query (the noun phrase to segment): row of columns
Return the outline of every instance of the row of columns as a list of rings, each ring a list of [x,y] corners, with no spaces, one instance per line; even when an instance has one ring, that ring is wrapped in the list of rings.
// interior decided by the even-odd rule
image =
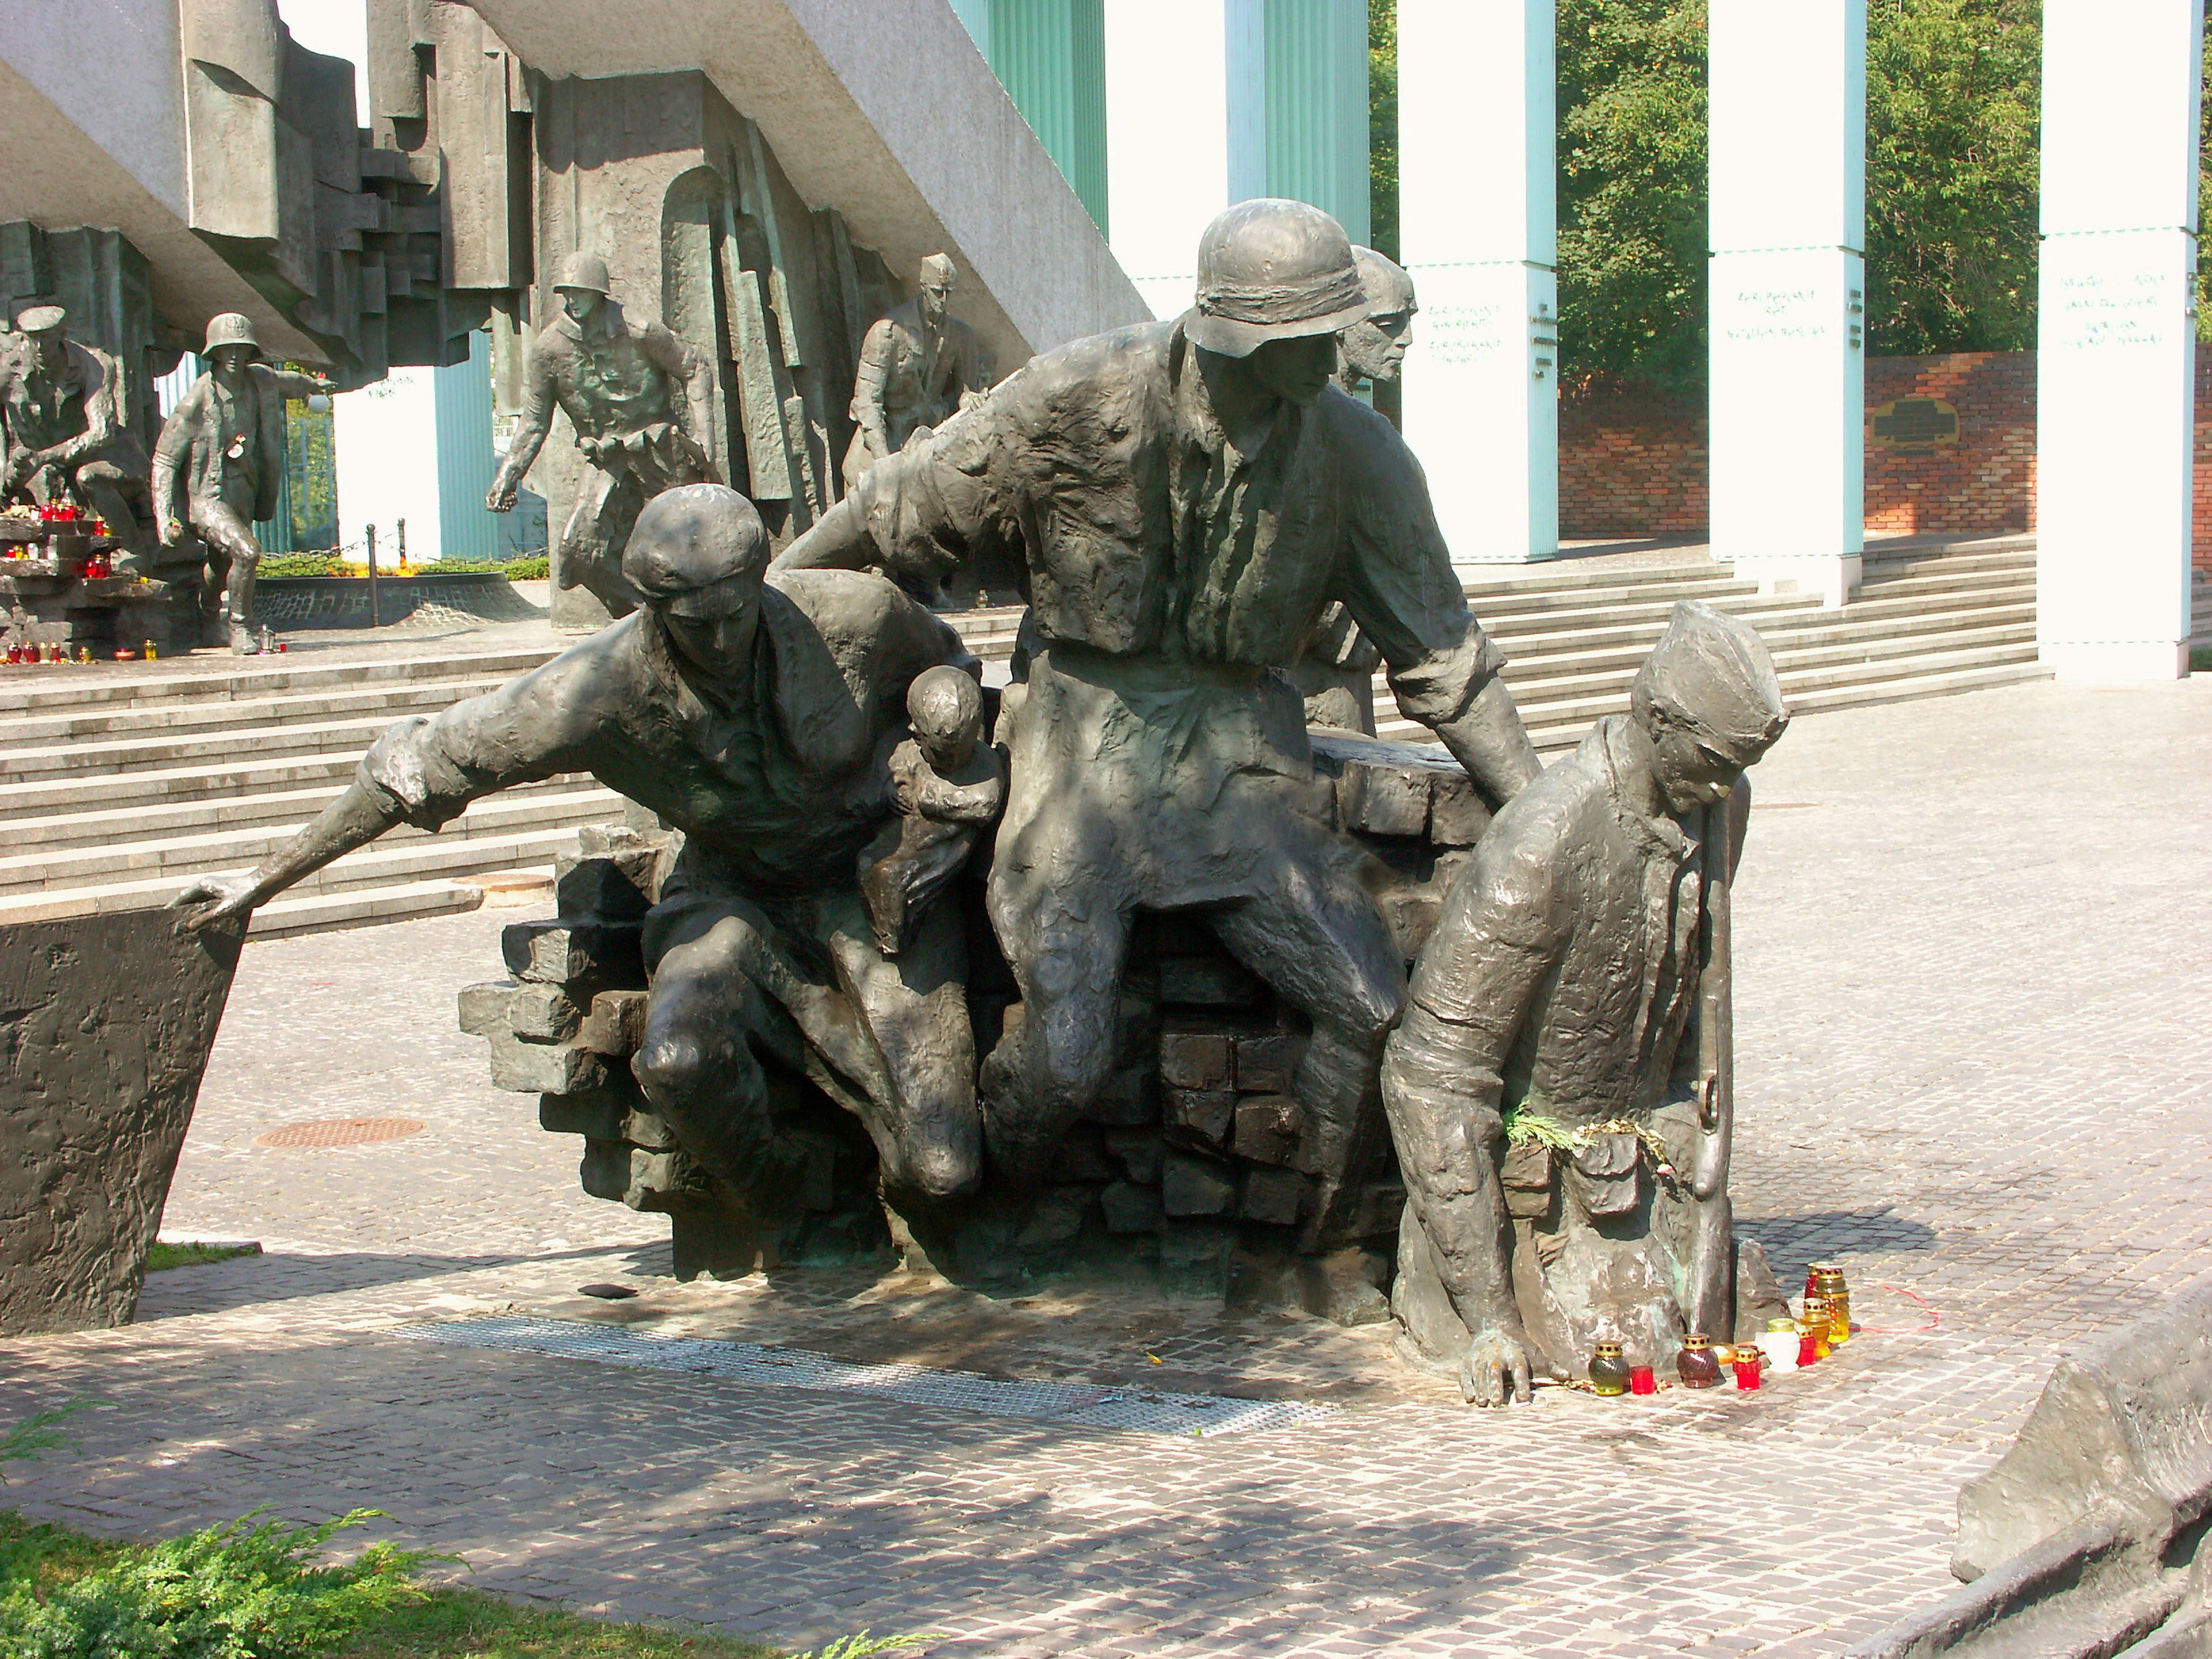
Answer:
[[[2197,162],[2203,0],[2046,0],[2037,512],[2042,653],[2063,676],[2139,678],[2187,672]],[[1860,583],[1863,514],[1865,0],[1712,0],[1710,13],[1710,450],[1712,552],[1763,584],[1842,603]],[[1559,551],[1554,0],[1398,0],[1401,248],[1422,303],[1405,378],[1405,434],[1426,468],[1454,557],[1465,568],[1548,559]],[[1353,220],[1325,162],[1353,139],[1344,98],[1285,96],[1286,66],[1267,58],[1365,18],[1362,0],[1113,0],[1104,23],[1111,242],[1157,315],[1173,316],[1188,305],[1197,231],[1224,205],[1257,194],[1297,194]],[[1308,188],[1285,187],[1287,154],[1324,157]]]

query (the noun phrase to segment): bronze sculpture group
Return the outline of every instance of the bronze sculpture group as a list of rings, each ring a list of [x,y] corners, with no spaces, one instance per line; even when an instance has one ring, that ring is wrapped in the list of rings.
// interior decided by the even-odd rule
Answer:
[[[1727,1205],[1725,895],[1746,801],[1739,780],[1787,722],[1771,662],[1748,626],[1685,604],[1638,679],[1632,714],[1603,721],[1572,758],[1543,769],[1449,557],[1420,469],[1389,422],[1345,391],[1343,378],[1395,374],[1414,302],[1403,271],[1358,256],[1334,219],[1304,204],[1266,199],[1233,206],[1206,229],[1190,312],[1061,347],[988,392],[969,384],[969,346],[927,298],[870,331],[848,493],[775,558],[752,504],[723,483],[674,403],[688,349],[608,313],[604,270],[579,259],[563,273],[569,313],[540,337],[530,424],[493,493],[509,497],[559,402],[599,469],[568,530],[600,586],[640,608],[509,686],[386,731],[341,799],[257,872],[187,890],[198,921],[234,918],[401,822],[434,830],[483,794],[565,772],[589,771],[681,832],[681,849],[642,926],[650,995],[631,1070],[685,1153],[737,1195],[787,1187],[802,1160],[774,1108],[763,1058],[806,1077],[862,1122],[876,1150],[884,1201],[919,1233],[948,1212],[1037,1186],[1115,1073],[1118,998],[1139,918],[1166,912],[1204,929],[1311,1028],[1285,1087],[1311,1200],[1285,1217],[1311,1254],[1344,1242],[1353,1192],[1394,1146],[1406,1188],[1396,1306],[1418,1356],[1456,1371],[1470,1401],[1524,1397],[1531,1373],[1579,1370],[1600,1334],[1655,1352],[1692,1329],[1735,1337],[1736,1260]],[[1432,730],[1493,813],[1413,969],[1346,848],[1293,674],[1331,634],[1372,650],[1401,709]],[[911,598],[962,566],[1010,572],[1030,606],[1013,684],[989,693],[955,631]],[[970,860],[1018,997],[980,1041],[968,1005],[969,939],[944,891]]]

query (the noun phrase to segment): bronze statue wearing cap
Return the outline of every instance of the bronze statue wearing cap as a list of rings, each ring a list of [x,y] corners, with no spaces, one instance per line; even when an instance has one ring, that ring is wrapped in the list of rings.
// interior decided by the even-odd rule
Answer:
[[[149,462],[140,441],[128,427],[129,404],[119,365],[106,352],[67,337],[67,313],[58,304],[27,307],[16,316],[17,334],[0,337],[0,498],[22,492],[43,507],[68,492],[106,520],[125,552],[125,568],[144,550],[140,532],[151,530],[147,478]]]
[[[1582,1376],[1599,1337],[1622,1341],[1631,1364],[1664,1363],[1690,1330],[1727,1342],[1737,1335],[1737,1266],[1726,1196],[1725,1009],[1712,988],[1726,957],[1711,921],[1738,857],[1750,799],[1741,776],[1779,737],[1789,719],[1768,650],[1748,623],[1686,600],[1635,678],[1629,714],[1611,716],[1499,813],[1449,890],[1440,920],[1416,963],[1403,1022],[1389,1040],[1382,1086],[1408,1194],[1394,1302],[1419,1357],[1455,1370],[1470,1402],[1528,1399],[1531,1368]],[[1508,1124],[1540,1119],[1516,1137]]]
[[[585,587],[617,617],[634,611],[640,597],[623,575],[623,549],[642,506],[665,489],[720,480],[714,459],[714,380],[708,356],[652,319],[630,315],[611,297],[608,266],[598,255],[580,252],[564,260],[554,285],[562,308],[531,345],[522,418],[484,503],[495,514],[512,510],[519,488],[549,436],[556,408],[568,414],[588,468],[561,538],[553,569],[562,587]]]
[[[250,623],[255,577],[262,554],[252,526],[275,516],[286,462],[284,400],[335,391],[333,380],[264,364],[252,320],[234,312],[210,320],[202,356],[209,365],[166,419],[152,461],[151,489],[160,543],[166,548],[185,544],[188,530],[206,550],[201,598],[202,641],[245,653],[255,650]]]
[[[1200,244],[1197,304],[1181,318],[1084,339],[1040,357],[923,440],[886,459],[781,557],[778,568],[877,564],[911,581],[934,583],[969,560],[996,586],[1012,574],[1030,601],[1025,684],[1010,689],[998,737],[1011,744],[1012,775],[987,893],[989,913],[1023,996],[980,1079],[994,1164],[1014,1182],[1039,1178],[1069,1125],[1099,1097],[1115,1065],[1116,997],[1139,908],[1192,913],[1313,1024],[1313,1036],[1293,1083],[1306,1122],[1304,1166],[1319,1174],[1304,1236],[1316,1247],[1341,1232],[1351,1191],[1380,1153],[1376,1066],[1404,999],[1405,966],[1374,901],[1347,872],[1327,781],[1316,778],[1298,696],[1282,674],[1309,646],[1326,606],[1340,600],[1386,660],[1401,707],[1438,733],[1492,801],[1502,805],[1540,769],[1498,669],[1503,659],[1469,614],[1418,465],[1389,424],[1331,384],[1339,332],[1368,313],[1350,241],[1328,213],[1298,202],[1260,199],[1235,205],[1209,224]]]
[[[623,557],[624,574],[645,606],[497,690],[388,727],[364,757],[349,787],[319,818],[248,877],[199,881],[178,897],[196,925],[248,912],[303,877],[404,822],[434,831],[483,795],[564,773],[586,771],[685,833],[683,850],[643,933],[651,988],[647,1034],[633,1066],[647,1095],[695,1159],[767,1213],[778,1213],[794,1167],[769,1115],[767,1085],[750,1044],[758,1041],[860,1115],[877,1145],[889,1196],[949,1197],[975,1182],[981,1160],[962,918],[950,903],[914,918],[895,962],[878,947],[858,884],[859,855],[896,817],[890,759],[905,733],[908,685],[938,665],[978,672],[956,632],[878,575],[806,571],[764,584],[768,538],[752,503],[724,485],[696,483],[661,493],[641,511]]]
[[[988,381],[988,370],[982,349],[970,328],[949,313],[950,296],[956,284],[956,268],[948,256],[933,253],[921,262],[917,294],[871,325],[862,343],[850,412],[858,429],[843,462],[843,477],[848,489],[868,467],[946,419],[960,407],[964,396],[980,391]]]

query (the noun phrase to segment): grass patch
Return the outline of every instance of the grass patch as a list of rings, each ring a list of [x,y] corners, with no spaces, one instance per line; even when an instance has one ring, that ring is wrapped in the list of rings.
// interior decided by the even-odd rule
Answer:
[[[2192,647],[2190,653],[2189,664],[2191,672],[2212,671],[2212,647]]]
[[[342,1567],[313,1565],[331,1536],[379,1514],[362,1510],[315,1528],[292,1528],[254,1516],[152,1546],[101,1540],[0,1509],[0,1653],[48,1659],[868,1659],[933,1638],[848,1637],[812,1655],[799,1655],[707,1631],[605,1621],[551,1608],[523,1607],[466,1587],[422,1587],[413,1581],[424,1565],[445,1558],[375,1543]]]
[[[221,1244],[198,1243],[167,1243],[156,1241],[149,1251],[146,1269],[149,1273],[193,1266],[204,1265],[246,1255],[257,1255],[262,1253],[260,1243]]]

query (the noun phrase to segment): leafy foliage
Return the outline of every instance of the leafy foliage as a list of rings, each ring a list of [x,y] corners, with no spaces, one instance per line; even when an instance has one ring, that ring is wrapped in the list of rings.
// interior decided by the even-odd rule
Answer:
[[[1706,297],[1706,10],[1705,0],[1560,0],[1558,7],[1559,299],[1562,379],[1571,386],[1601,373],[1628,374],[1674,388],[1703,380]]]
[[[0,1561],[0,1650],[28,1659],[308,1659],[392,1607],[424,1597],[412,1580],[430,1555],[374,1543],[350,1564],[324,1568],[309,1565],[331,1537],[382,1512],[359,1510],[318,1526],[296,1528],[250,1516],[173,1540],[126,1551],[67,1583],[41,1589],[37,1567],[52,1533],[24,1534]]]
[[[1867,253],[1869,350],[1878,355],[2032,349],[2034,344],[2039,181],[2040,0],[1876,0],[1868,16]]]
[[[185,1267],[210,1264],[241,1256],[260,1255],[262,1247],[257,1243],[230,1245],[191,1242],[172,1243],[157,1241],[149,1249],[146,1270],[149,1273]]]
[[[1369,127],[1370,209],[1370,246],[1395,261],[1400,258],[1396,0],[1369,0]]]
[[[103,1402],[88,1398],[79,1398],[52,1410],[33,1413],[9,1425],[0,1436],[0,1464],[12,1462],[36,1460],[41,1453],[64,1446],[74,1448],[77,1443],[61,1431],[60,1425],[77,1413]]]

